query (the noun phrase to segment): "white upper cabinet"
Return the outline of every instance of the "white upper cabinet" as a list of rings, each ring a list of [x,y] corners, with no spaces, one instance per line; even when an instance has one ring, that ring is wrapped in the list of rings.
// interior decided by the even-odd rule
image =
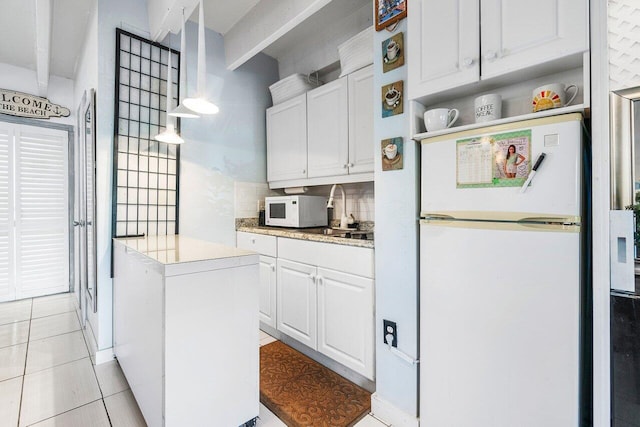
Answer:
[[[412,2],[408,22],[410,36],[407,41],[408,53],[408,94],[411,99],[477,81],[480,75],[479,57],[480,39],[479,0],[421,0]]]
[[[267,177],[268,181],[288,180],[306,178],[307,174],[307,111],[306,94],[303,94],[267,109],[266,117],[267,125]]]
[[[374,105],[373,66],[368,66],[339,79],[329,82],[302,95],[267,109],[267,177],[271,188],[279,188],[306,185],[322,185],[339,183],[373,181],[375,146],[373,138],[373,109]]]
[[[544,65],[588,50],[587,17],[587,3],[583,0],[542,0],[533,2],[529,0],[417,0],[412,3],[412,10],[409,15],[408,64],[408,94],[411,100],[462,87],[479,81],[493,79],[492,83],[500,84],[500,77],[513,72]]]
[[[373,67],[369,66],[348,75],[349,107],[349,163],[348,165],[349,173],[359,173],[372,172],[374,168],[374,155],[373,110],[374,105],[373,86]]]
[[[308,139],[308,178],[341,175],[346,174],[348,166],[348,140],[349,130],[347,77],[343,77],[312,90],[307,93]]]
[[[588,46],[587,33],[587,2],[583,0],[481,0],[482,27],[481,42],[482,64],[482,78],[488,78],[557,59],[587,50]]]

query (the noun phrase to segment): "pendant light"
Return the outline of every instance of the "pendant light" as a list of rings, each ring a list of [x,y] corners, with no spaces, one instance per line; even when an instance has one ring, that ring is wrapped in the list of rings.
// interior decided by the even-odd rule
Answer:
[[[179,95],[180,93],[179,104],[176,108],[169,112],[170,116],[185,118],[198,118],[201,116],[183,105],[184,96],[186,93],[186,80],[187,76],[186,69],[186,40],[185,23],[184,8],[182,8],[182,12],[183,18],[182,22],[181,43],[180,70]]]
[[[172,103],[172,53],[170,49],[169,50],[168,66],[167,70],[166,109],[166,129],[155,137],[157,141],[173,144],[180,144],[185,141],[176,133],[174,123],[175,119],[168,114]]]
[[[205,39],[203,0],[200,0],[199,5],[199,18],[198,47],[197,82],[197,91],[196,96],[184,99],[183,104],[188,108],[200,114],[215,114],[219,112],[219,108],[205,98],[206,86],[206,62]]]

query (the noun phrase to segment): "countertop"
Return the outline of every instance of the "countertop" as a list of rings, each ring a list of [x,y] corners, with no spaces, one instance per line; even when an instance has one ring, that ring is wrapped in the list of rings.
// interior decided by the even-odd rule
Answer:
[[[256,253],[250,251],[178,235],[164,235],[162,236],[151,236],[128,238],[114,238],[114,240],[135,251],[146,256],[159,263],[165,265],[217,260],[247,256],[252,256]]]
[[[354,238],[349,238],[339,237],[310,232],[303,229],[276,227],[242,225],[236,227],[237,231],[260,234],[270,235],[274,236],[312,241],[367,248],[374,249],[374,240],[365,240]]]

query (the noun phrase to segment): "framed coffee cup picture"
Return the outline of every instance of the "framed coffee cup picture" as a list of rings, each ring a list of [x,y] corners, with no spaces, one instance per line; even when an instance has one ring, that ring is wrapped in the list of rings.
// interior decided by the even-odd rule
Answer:
[[[407,15],[407,0],[375,0],[376,20],[376,31],[379,31],[396,22],[406,17]]]
[[[402,137],[397,137],[393,138],[387,139],[381,141],[382,171],[397,170],[403,169],[403,141]]]
[[[404,52],[403,33],[400,32],[382,42],[382,56],[383,72],[385,73],[404,65]]]
[[[403,82],[402,80],[383,86],[381,93],[382,117],[384,118],[403,113]]]

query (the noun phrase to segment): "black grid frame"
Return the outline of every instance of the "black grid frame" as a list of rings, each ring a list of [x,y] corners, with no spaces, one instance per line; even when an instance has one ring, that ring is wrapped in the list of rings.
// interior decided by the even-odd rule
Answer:
[[[113,173],[112,220],[112,237],[179,234],[179,171],[180,149],[179,145],[165,143],[154,140],[154,136],[163,131],[166,125],[168,58],[169,53],[173,54],[171,75],[173,106],[179,98],[179,52],[121,29],[116,29],[116,50]],[[180,122],[178,118],[176,128],[179,132]]]

